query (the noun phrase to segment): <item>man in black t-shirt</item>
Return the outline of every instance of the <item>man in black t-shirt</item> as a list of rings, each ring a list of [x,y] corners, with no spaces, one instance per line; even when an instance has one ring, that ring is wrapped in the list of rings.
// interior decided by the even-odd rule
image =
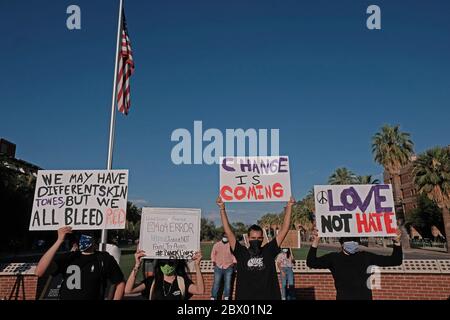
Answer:
[[[56,253],[63,242],[67,234],[72,232],[71,227],[64,227],[58,230],[58,238],[54,245],[46,252],[39,262],[35,272],[38,277],[43,277],[48,269],[52,275],[63,274],[63,281],[59,293],[60,300],[101,300],[105,299],[105,292],[107,280],[115,285],[114,300],[119,300],[122,298],[125,285],[124,276],[119,266],[113,257],[109,253],[96,251],[93,237],[86,235],[80,236],[79,251],[65,253],[55,257]]]
[[[295,201],[292,196],[286,207],[283,226],[276,237],[262,247],[263,237],[263,232],[262,228],[256,225],[251,226],[248,231],[249,248],[244,247],[237,241],[229,223],[224,204],[220,195],[217,200],[217,204],[220,208],[220,212],[224,230],[229,240],[231,251],[236,256],[237,265],[236,300],[281,300],[281,293],[277,276],[275,260],[280,251],[280,245],[284,240],[289,230],[292,210]]]
[[[340,241],[342,247],[340,252],[335,252],[327,254],[321,257],[317,257],[317,249],[320,239],[316,229],[313,233],[313,241],[307,257],[307,266],[310,268],[323,269],[330,269],[335,282],[335,286],[337,293],[336,300],[372,300],[372,292],[368,282],[370,275],[370,266],[378,266],[382,267],[391,266],[398,266],[402,264],[403,257],[401,244],[400,240],[402,235],[400,229],[397,229],[397,237],[394,238],[393,253],[389,256],[379,255],[364,251],[359,251],[359,238],[341,238]]]

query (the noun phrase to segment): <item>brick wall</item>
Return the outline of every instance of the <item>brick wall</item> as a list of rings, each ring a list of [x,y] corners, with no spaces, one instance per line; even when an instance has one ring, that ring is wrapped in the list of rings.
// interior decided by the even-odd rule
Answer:
[[[379,276],[380,289],[373,290],[373,296],[375,300],[443,300],[450,299],[450,260],[405,260],[403,266],[384,268]],[[336,293],[333,278],[329,272],[325,271],[317,272],[304,266],[305,261],[296,261],[295,272],[295,283],[297,300],[334,300]],[[34,267],[24,266],[23,279],[25,291],[24,297],[21,285],[17,299],[22,300],[35,300],[38,283],[37,279],[34,275]],[[17,296],[13,290],[17,280],[17,276],[4,270],[0,274],[0,299],[8,299],[13,291],[12,299]],[[209,300],[213,283],[213,275],[210,261],[202,261],[202,267],[205,286],[205,294],[201,296],[194,296],[192,300]],[[16,271],[22,266],[7,267],[11,270]],[[195,274],[191,274],[193,281],[196,281]]]
[[[36,295],[37,283],[38,277],[31,275],[27,275],[23,276],[23,284],[21,281],[20,286],[17,285],[17,276],[11,275],[0,275],[0,300],[7,300],[11,297],[13,301],[16,297],[16,288],[19,287],[17,295],[17,300],[36,300]],[[10,296],[12,292],[12,297]]]
[[[450,299],[450,274],[439,275],[427,274],[381,274],[381,290],[373,290],[373,296],[374,300],[445,300]],[[328,273],[295,273],[296,298],[300,300],[334,300],[336,295],[333,277]],[[213,281],[213,273],[204,273],[205,293],[203,296],[193,296],[193,300],[209,300]],[[195,283],[195,274],[192,277]]]

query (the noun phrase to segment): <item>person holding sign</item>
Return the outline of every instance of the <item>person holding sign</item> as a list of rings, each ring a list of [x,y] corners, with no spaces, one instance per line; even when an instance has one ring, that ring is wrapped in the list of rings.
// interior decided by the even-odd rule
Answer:
[[[263,232],[262,228],[256,225],[251,226],[248,231],[248,236],[250,247],[246,248],[238,242],[231,228],[226,212],[225,205],[220,195],[216,202],[220,209],[220,213],[225,232],[229,241],[231,249],[237,261],[237,273],[236,296],[236,300],[281,300],[281,294],[276,269],[275,260],[280,251],[280,245],[284,240],[289,230],[291,223],[292,206],[296,203],[292,196],[285,209],[285,214],[282,228],[273,240],[262,247],[263,239]]]
[[[65,253],[56,257],[56,253],[64,242],[66,235],[72,233],[72,227],[63,227],[58,230],[58,237],[55,243],[44,255],[40,260],[36,268],[35,274],[39,277],[43,277],[48,269],[54,275],[59,274],[63,274],[63,280],[59,294],[60,300],[105,300],[106,281],[110,281],[115,287],[114,293],[112,299],[117,300],[122,300],[125,283],[123,274],[119,266],[114,258],[109,253],[96,251],[96,248],[93,237],[86,235],[81,235],[77,251]]]
[[[321,257],[317,257],[317,248],[320,240],[317,229],[313,233],[313,241],[307,257],[307,265],[309,268],[322,269],[329,269],[333,276],[337,293],[336,300],[372,300],[372,292],[370,288],[369,269],[370,266],[378,266],[382,267],[391,266],[397,266],[401,265],[403,260],[402,249],[400,241],[401,236],[401,232],[398,228],[397,235],[393,240],[393,252],[391,256],[385,256],[363,251],[359,251],[359,238],[340,238],[340,242],[342,246],[341,252],[330,253]]]
[[[125,294],[129,295],[141,293],[145,299],[154,300],[188,300],[193,295],[202,295],[204,292],[204,284],[203,277],[201,273],[200,264],[202,257],[198,251],[193,258],[195,264],[197,284],[195,283],[187,276],[185,260],[175,259],[168,259],[156,260],[154,271],[154,276],[146,277],[139,285],[135,287],[136,276],[141,266],[142,259],[147,254],[142,250],[138,249],[135,255],[135,266],[130,274],[125,287]]]

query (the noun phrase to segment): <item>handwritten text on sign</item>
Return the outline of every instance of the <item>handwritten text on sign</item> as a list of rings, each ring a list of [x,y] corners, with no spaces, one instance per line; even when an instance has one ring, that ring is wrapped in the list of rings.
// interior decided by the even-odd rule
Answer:
[[[39,171],[38,174],[30,224],[30,231],[55,230],[63,226],[70,226],[75,230],[116,229],[125,229],[128,187],[128,170],[117,170],[105,171]]]
[[[222,157],[220,160],[220,194],[224,202],[259,202],[288,201],[291,195],[289,160],[288,156],[279,156],[275,157]]]
[[[200,247],[200,233],[201,209],[183,209],[161,208],[143,208],[142,211],[140,237],[139,247],[146,252],[146,258],[163,259],[167,258],[176,259],[191,259],[195,253]]]
[[[321,237],[372,237],[395,236],[397,226],[394,205],[392,189],[391,185],[335,185],[331,186],[314,186],[316,217],[316,226]]]

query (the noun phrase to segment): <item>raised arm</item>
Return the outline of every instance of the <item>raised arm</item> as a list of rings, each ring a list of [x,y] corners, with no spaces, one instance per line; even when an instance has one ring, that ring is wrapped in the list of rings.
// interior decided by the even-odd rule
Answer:
[[[201,263],[202,256],[200,252],[197,252],[193,258],[194,262],[195,262],[196,276],[196,283],[189,286],[188,291],[191,294],[201,295],[204,294],[204,280],[201,271],[200,263]]]
[[[113,298],[113,300],[122,300],[122,299],[124,295],[125,282],[123,281],[116,285],[115,292]]]
[[[58,237],[56,241],[53,245],[44,255],[40,260],[37,266],[35,271],[35,275],[38,277],[42,277],[52,262],[56,254],[60,247],[64,242],[67,233],[72,233],[72,228],[70,227],[63,227],[58,230]]]
[[[331,266],[330,254],[321,257],[317,257],[317,250],[320,239],[318,235],[318,231],[314,229],[313,234],[313,241],[309,250],[306,263],[309,268],[322,269],[329,269]]]
[[[230,245],[231,248],[234,252],[236,243],[236,238],[232,230],[226,213],[225,204],[220,196],[219,195],[216,202],[220,209],[220,213],[222,224],[224,228],[224,231],[228,238]]]
[[[278,246],[282,246],[281,245],[288,233],[290,228],[291,222],[292,211],[292,207],[295,203],[295,198],[291,197],[285,208],[285,212],[283,224],[281,229],[276,237],[276,239]]]
[[[140,268],[142,259],[145,255],[144,251],[138,249],[136,253],[135,254],[135,265],[130,274],[126,283],[125,288],[124,290],[126,295],[140,293],[145,290],[145,284],[143,283],[135,287],[135,282],[137,274]]]
[[[392,255],[388,256],[374,254],[372,253],[368,253],[369,257],[369,263],[372,265],[376,265],[381,267],[385,266],[398,266],[402,264],[403,260],[403,254],[401,244],[401,240],[402,234],[400,230],[401,229],[397,229],[397,236],[393,240],[394,242]]]

